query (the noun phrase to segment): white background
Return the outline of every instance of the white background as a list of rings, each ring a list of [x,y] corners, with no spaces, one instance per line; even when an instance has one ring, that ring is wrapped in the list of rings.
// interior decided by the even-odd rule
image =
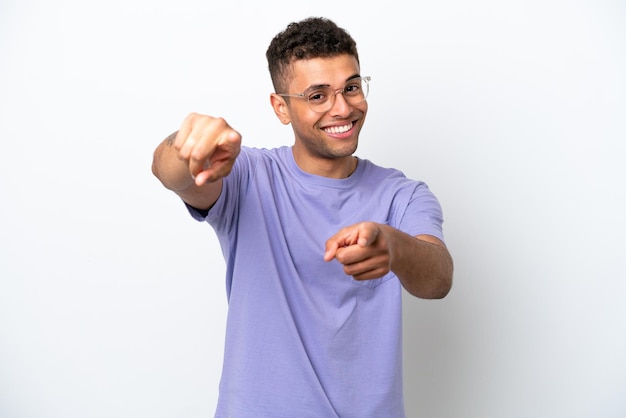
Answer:
[[[426,181],[441,200],[446,220],[445,234],[456,264],[454,289],[444,301],[404,298],[406,403],[409,417],[444,418],[623,418],[626,414],[626,275],[624,266],[626,195],[626,7],[622,1],[419,1],[349,2],[169,1],[140,0],[78,1],[3,0],[0,6],[0,318],[0,418],[212,417],[220,372],[226,307],[221,252],[209,226],[193,222],[175,196],[161,187],[150,171],[152,151],[192,110],[226,118],[252,147],[292,144],[292,131],[278,122],[269,107],[270,84],[264,54],[271,37],[290,22],[311,15],[325,15],[348,29],[358,42],[363,74],[372,75],[370,108],[358,155]]]

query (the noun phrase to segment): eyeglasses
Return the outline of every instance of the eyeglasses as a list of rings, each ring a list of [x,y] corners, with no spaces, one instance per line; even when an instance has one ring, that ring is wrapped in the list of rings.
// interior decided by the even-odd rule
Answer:
[[[369,88],[370,76],[358,77],[350,79],[342,89],[335,90],[328,86],[317,86],[307,89],[305,92],[296,94],[277,94],[283,97],[294,97],[302,99],[306,99],[310,107],[314,112],[323,113],[327,112],[335,105],[336,94],[342,94],[345,100],[349,105],[354,106],[358,105],[364,102],[368,96]]]

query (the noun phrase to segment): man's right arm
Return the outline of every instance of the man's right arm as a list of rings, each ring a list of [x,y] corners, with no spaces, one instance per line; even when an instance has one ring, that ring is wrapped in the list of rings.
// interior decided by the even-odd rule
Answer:
[[[152,172],[162,183],[166,188],[175,192],[185,202],[198,209],[209,209],[215,202],[221,193],[222,183],[222,178],[229,174],[240,151],[241,141],[241,135],[230,127],[223,118],[216,118],[192,113],[185,120],[180,129],[161,142],[155,151],[153,157]]]

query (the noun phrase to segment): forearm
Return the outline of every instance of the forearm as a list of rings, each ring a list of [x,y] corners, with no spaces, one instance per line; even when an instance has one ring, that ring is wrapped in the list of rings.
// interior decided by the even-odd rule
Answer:
[[[453,266],[453,261],[444,243],[434,237],[426,235],[415,237],[388,226],[384,226],[391,252],[390,268],[399,279],[406,290],[414,296],[426,299],[440,299],[447,295],[452,286]]]
[[[189,172],[188,164],[183,160],[178,157],[178,151],[174,148],[173,143],[176,133],[175,132],[158,145],[153,155],[152,172],[161,182],[166,188],[173,191],[177,191],[186,189],[192,185],[194,181]]]
[[[188,162],[180,158],[178,151],[173,145],[176,132],[164,140],[156,149],[153,156],[152,170],[153,174],[157,177],[166,188],[173,191],[187,203],[199,209],[208,209],[217,199],[221,190],[222,183],[221,179],[211,183],[207,183],[201,186],[196,185],[194,179],[190,174]]]

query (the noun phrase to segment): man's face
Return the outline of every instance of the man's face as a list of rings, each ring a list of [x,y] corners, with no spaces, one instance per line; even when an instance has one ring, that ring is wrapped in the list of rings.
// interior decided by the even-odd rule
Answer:
[[[359,134],[364,122],[368,107],[366,100],[357,104],[349,104],[341,92],[330,98],[332,106],[322,113],[311,108],[306,98],[289,97],[286,107],[286,117],[291,124],[295,135],[294,151],[299,159],[299,163],[303,169],[303,162],[317,163],[323,163],[327,160],[341,160],[351,156],[357,149]],[[286,93],[293,94],[312,91],[316,86],[323,86],[330,89],[333,93],[344,88],[349,81],[359,76],[359,66],[355,57],[346,54],[329,58],[319,58],[297,61],[293,64],[292,73],[293,77]]]

